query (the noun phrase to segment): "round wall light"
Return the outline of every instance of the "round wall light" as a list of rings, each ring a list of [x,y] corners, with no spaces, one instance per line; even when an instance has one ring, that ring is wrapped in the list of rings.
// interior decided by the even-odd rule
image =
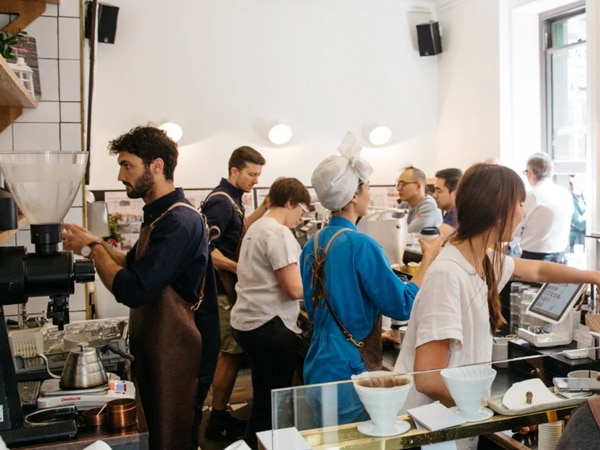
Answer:
[[[167,136],[175,142],[178,142],[181,138],[183,133],[181,126],[175,123],[171,122],[165,122],[156,127],[166,132]]]
[[[368,136],[369,142],[373,145],[378,146],[387,144],[391,138],[391,131],[389,127],[383,126],[375,126],[370,132]]]
[[[279,123],[275,125],[269,129],[268,134],[268,138],[271,143],[279,145],[288,143],[292,136],[292,132],[291,128],[287,125]]]

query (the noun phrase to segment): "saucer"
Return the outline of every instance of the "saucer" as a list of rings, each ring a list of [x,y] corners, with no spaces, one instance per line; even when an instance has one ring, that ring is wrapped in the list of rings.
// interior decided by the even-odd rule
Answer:
[[[396,420],[392,429],[387,432],[378,433],[374,431],[375,425],[373,421],[370,420],[362,423],[357,427],[359,432],[368,436],[377,437],[383,437],[399,435],[404,433],[408,431],[412,427],[408,422],[401,420]]]
[[[460,411],[457,406],[455,406],[450,408],[450,410],[455,412],[455,413],[459,415],[469,422],[478,422],[486,420],[494,415],[494,412],[490,409],[486,407],[481,407],[479,410],[477,417],[470,419],[468,419],[464,417],[460,414]]]

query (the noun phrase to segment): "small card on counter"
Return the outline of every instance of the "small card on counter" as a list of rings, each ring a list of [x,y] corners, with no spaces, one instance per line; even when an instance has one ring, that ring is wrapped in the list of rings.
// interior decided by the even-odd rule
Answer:
[[[257,439],[262,445],[264,449],[269,450],[285,449],[288,450],[311,450],[312,448],[300,433],[295,427],[290,427],[281,429],[261,431],[256,433]]]
[[[466,420],[459,415],[443,405],[438,401],[433,403],[413,408],[407,410],[407,412],[413,419],[421,424],[431,431],[435,431],[459,425],[466,423]]]

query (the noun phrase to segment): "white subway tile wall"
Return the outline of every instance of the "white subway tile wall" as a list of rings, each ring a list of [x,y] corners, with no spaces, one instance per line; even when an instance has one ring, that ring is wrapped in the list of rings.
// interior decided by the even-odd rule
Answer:
[[[9,127],[8,129],[1,133],[0,134],[0,151],[3,152],[11,151],[13,148],[12,129]]]
[[[0,133],[0,151],[13,151],[17,152],[49,150],[81,150],[81,106],[80,89],[81,83],[79,41],[80,35],[80,0],[61,0],[60,5],[47,4],[45,13],[26,28],[27,33],[36,39],[42,96],[36,109],[24,109],[20,119]],[[70,298],[71,320],[85,320],[85,285],[75,284],[75,292]],[[2,245],[7,246],[25,246],[29,252],[34,252],[34,247],[30,242],[30,233],[28,225]],[[82,194],[80,189],[71,208],[64,220],[79,224],[83,223]],[[29,299],[27,310],[29,314],[40,314],[47,309],[48,297],[37,297]],[[13,316],[17,314],[17,304],[4,307],[6,316]],[[0,13],[0,27],[10,23],[11,16]]]
[[[60,123],[81,123],[81,102],[60,102]]]
[[[60,126],[61,139],[60,140],[61,146],[60,150],[69,151],[82,151],[82,145],[80,129],[81,125],[77,123],[61,123]]]
[[[60,123],[24,123],[20,122],[13,124],[13,133],[14,151],[21,151],[25,152],[30,151],[55,151],[60,150]]]
[[[27,34],[36,39],[36,43],[38,58],[55,59],[59,58],[58,49],[58,19],[55,17],[42,16],[37,19],[27,27]]]
[[[71,59],[79,61],[80,55],[80,45],[79,45],[80,29],[79,18],[58,18],[59,24],[58,32],[59,42],[58,54],[61,59]]]
[[[80,94],[81,82],[81,72],[79,60],[69,60],[59,59],[60,95],[60,101],[79,101],[81,96]]]
[[[58,101],[43,101],[38,103],[37,108],[24,108],[21,116],[17,120],[17,122],[42,123],[55,123],[60,121],[60,105]],[[0,133],[1,135],[5,133]]]
[[[80,18],[80,0],[60,0],[59,11],[61,17],[71,17]]]
[[[40,81],[42,94],[41,99],[43,101],[59,101],[59,88],[58,59],[39,59],[38,61],[40,76]]]

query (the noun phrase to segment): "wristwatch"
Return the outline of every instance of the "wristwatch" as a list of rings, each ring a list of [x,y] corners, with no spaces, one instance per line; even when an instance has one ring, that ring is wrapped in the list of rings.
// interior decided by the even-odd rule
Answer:
[[[81,255],[84,257],[89,258],[91,254],[92,248],[96,245],[101,244],[101,243],[97,241],[93,241],[81,247]]]

